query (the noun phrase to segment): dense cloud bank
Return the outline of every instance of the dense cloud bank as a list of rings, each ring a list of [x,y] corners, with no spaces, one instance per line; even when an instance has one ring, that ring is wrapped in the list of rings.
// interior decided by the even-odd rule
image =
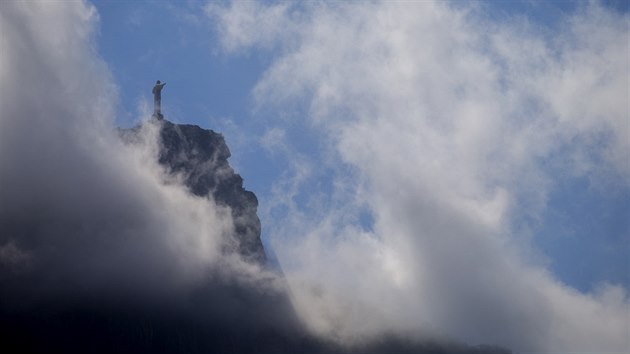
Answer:
[[[226,163],[230,153],[220,135],[193,126],[176,126],[168,122],[148,122],[120,136],[114,125],[115,89],[106,67],[92,47],[97,15],[94,8],[80,2],[1,2],[0,7],[0,75],[3,92],[0,99],[0,259],[0,344],[3,352],[130,352],[198,353],[217,352],[291,352],[323,346],[303,332],[284,293],[282,280],[264,266],[264,252],[260,240],[255,195],[242,189],[242,181]]]
[[[224,6],[211,3],[206,7],[226,53],[236,55],[263,52],[270,64],[252,92],[259,112],[280,118],[266,122],[270,127],[260,143],[272,153],[286,157],[291,169],[289,176],[278,183],[263,217],[276,254],[286,273],[297,310],[313,331],[349,344],[383,331],[406,333],[415,338],[445,334],[470,343],[496,343],[524,352],[621,352],[628,349],[628,296],[623,286],[605,283],[589,293],[581,293],[554,278],[528,241],[527,226],[544,216],[549,195],[561,183],[584,177],[603,195],[627,191],[629,139],[628,118],[628,17],[594,3],[582,4],[548,28],[539,28],[522,18],[492,18],[481,9],[443,2],[410,2],[271,4],[236,2]],[[290,136],[294,125],[318,138],[313,156]],[[325,185],[319,182],[322,176],[333,180]]]
[[[30,343],[45,351],[48,344],[69,345],[87,344],[101,333],[100,345],[117,336],[131,336],[132,341],[145,338],[133,332],[151,325],[174,342],[179,332],[167,334],[162,327],[172,320],[186,328],[197,323],[220,328],[234,338],[240,331],[282,331],[297,324],[278,276],[264,267],[264,253],[260,239],[255,197],[242,189],[242,181],[227,164],[229,153],[220,135],[190,126],[175,127],[170,123],[147,122],[135,131],[136,144],[124,144],[114,124],[115,89],[106,67],[93,48],[93,36],[98,17],[94,8],[80,2],[4,2],[0,3],[0,77],[3,89],[0,101],[0,319],[3,340]],[[188,151],[181,147],[197,140],[210,145],[199,154],[193,175],[181,161],[167,152],[183,155]],[[209,174],[218,176],[205,190],[195,190],[196,182]],[[217,189],[216,201],[210,188]]]
[[[0,207],[2,260],[3,276],[24,273],[42,276],[34,284],[33,297],[43,296],[47,292],[61,293],[78,291],[101,293],[113,286],[157,295],[195,280],[207,268],[220,261],[219,250],[233,227],[228,211],[207,200],[193,196],[180,185],[164,183],[165,175],[153,157],[155,148],[133,149],[122,144],[113,126],[114,89],[105,65],[94,52],[91,39],[97,14],[94,9],[83,4],[34,2],[10,2],[2,4],[2,84],[4,88],[0,103],[0,155],[2,194]],[[3,292],[17,291],[17,286],[3,287]],[[20,297],[16,301],[34,300]]]

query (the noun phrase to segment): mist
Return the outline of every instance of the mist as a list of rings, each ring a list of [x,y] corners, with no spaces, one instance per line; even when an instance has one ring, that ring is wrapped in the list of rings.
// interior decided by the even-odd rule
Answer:
[[[225,5],[207,4],[204,15],[221,40],[222,55],[229,57],[276,50],[252,92],[254,111],[278,112],[263,134],[247,134],[246,139],[287,162],[290,168],[272,187],[259,214],[282,271],[275,271],[230,252],[236,223],[229,209],[209,196],[196,196],[173,174],[158,163],[160,122],[150,121],[148,112],[139,112],[136,144],[124,144],[114,120],[118,102],[116,80],[94,46],[100,15],[86,2],[1,2],[0,7],[0,263],[0,309],[8,327],[14,313],[36,316],[42,310],[95,308],[104,312],[155,313],[165,323],[183,323],[173,342],[186,338],[194,349],[197,338],[229,332],[228,340],[248,344],[234,333],[242,332],[263,344],[265,336],[293,337],[296,348],[377,351],[390,345],[369,349],[375,339],[394,337],[420,343],[496,344],[520,352],[618,352],[628,348],[628,294],[623,285],[607,283],[583,293],[560,282],[541,259],[522,224],[544,214],[549,196],[559,182],[553,172],[562,167],[566,179],[586,177],[608,194],[627,189],[628,176],[628,14],[620,15],[592,2],[567,15],[553,36],[544,36],[525,21],[500,22],[488,20],[482,7],[458,7],[448,3],[270,4],[236,2]],[[313,155],[303,154],[289,136],[291,123],[313,134],[320,144]],[[318,184],[324,174],[331,182]]]

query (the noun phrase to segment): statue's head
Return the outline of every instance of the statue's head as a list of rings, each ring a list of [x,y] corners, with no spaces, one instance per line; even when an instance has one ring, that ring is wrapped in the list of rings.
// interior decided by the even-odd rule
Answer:
[[[161,83],[160,80],[157,80],[156,84],[160,84]]]

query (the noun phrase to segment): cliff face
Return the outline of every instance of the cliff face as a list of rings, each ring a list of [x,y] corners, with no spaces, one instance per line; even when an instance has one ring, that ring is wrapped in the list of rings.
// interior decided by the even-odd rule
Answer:
[[[219,206],[226,206],[230,208],[234,222],[234,236],[238,243],[237,250],[246,260],[266,265],[266,256],[260,236],[261,232],[261,225],[257,213],[258,201],[254,193],[244,189],[242,177],[229,165],[228,159],[231,154],[222,135],[211,130],[207,130],[194,125],[175,124],[165,120],[154,120],[153,123],[160,125],[159,140],[159,163],[164,166],[170,174],[182,176],[183,182],[192,194],[202,197],[211,197]],[[136,127],[122,132],[123,139],[131,142],[140,127]]]
[[[159,137],[160,146],[159,163],[166,167],[170,173],[184,175],[184,183],[193,194],[199,196],[210,196],[220,205],[230,207],[235,227],[235,236],[239,243],[238,252],[248,260],[263,264],[267,261],[260,236],[261,227],[257,212],[258,201],[254,193],[243,188],[243,179],[230,166],[227,160],[231,155],[222,135],[211,130],[206,130],[194,125],[174,124],[168,121],[159,121],[162,125]]]

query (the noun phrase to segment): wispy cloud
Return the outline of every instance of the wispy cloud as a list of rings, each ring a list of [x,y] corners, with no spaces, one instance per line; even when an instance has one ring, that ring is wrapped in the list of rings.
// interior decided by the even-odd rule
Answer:
[[[318,333],[348,342],[379,333],[397,331],[417,337],[441,334],[474,343],[498,343],[519,351],[548,352],[586,351],[613,352],[628,349],[628,300],[624,288],[610,284],[593,293],[583,294],[560,283],[544,266],[528,256],[530,246],[515,226],[543,215],[555,179],[584,176],[608,186],[601,191],[610,194],[627,187],[629,139],[628,120],[628,17],[591,3],[562,18],[553,33],[544,33],[523,21],[496,23],[476,8],[453,8],[445,3],[356,3],[350,4],[264,5],[236,2],[226,6],[207,6],[228,54],[263,49],[274,58],[253,92],[259,105],[272,109],[295,105],[305,108],[306,116],[294,118],[334,150],[333,159],[324,163],[336,172],[332,188],[319,188],[315,179],[294,179],[310,201],[297,206],[290,194],[274,198],[290,210],[284,219],[268,219],[276,252],[286,271],[299,313]],[[357,214],[366,205],[375,221],[370,231],[362,227]],[[315,156],[311,156],[314,167],[323,163]],[[559,165],[566,175],[556,176]]]

